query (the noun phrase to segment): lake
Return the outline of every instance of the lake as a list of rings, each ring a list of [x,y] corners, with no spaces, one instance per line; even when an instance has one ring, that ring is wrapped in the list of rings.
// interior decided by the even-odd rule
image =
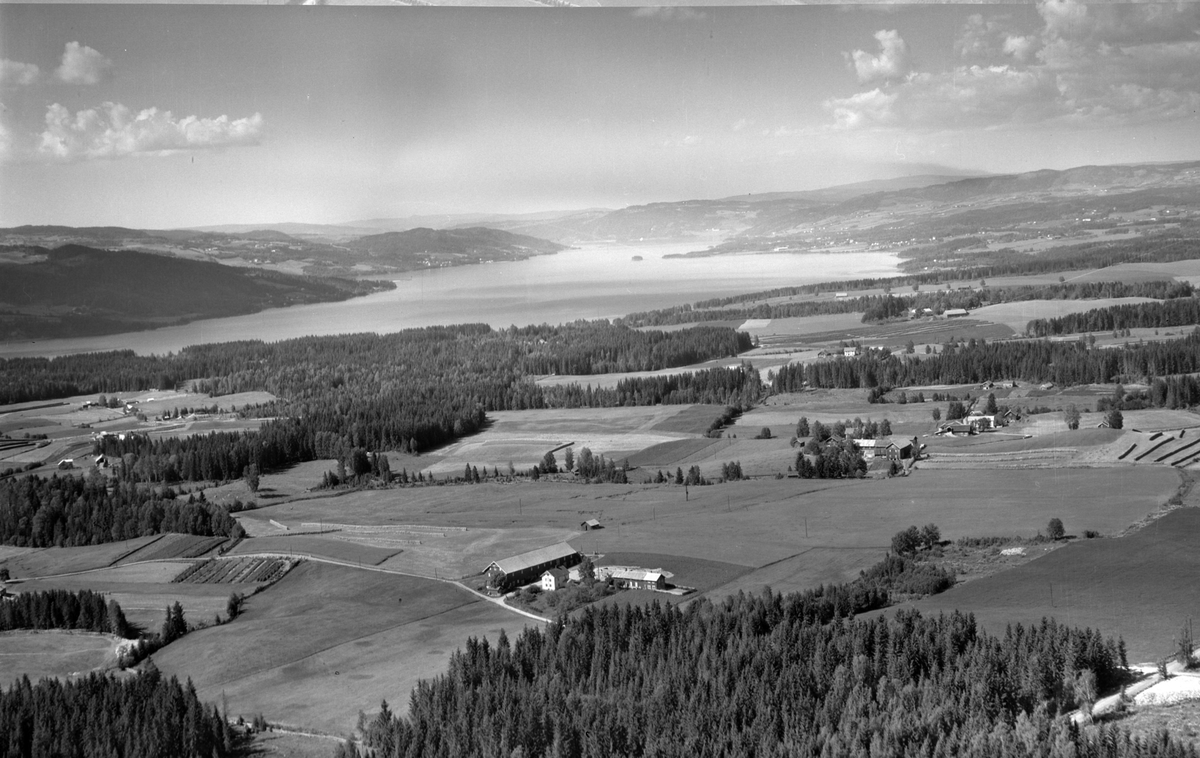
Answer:
[[[395,290],[341,302],[272,309],[249,315],[197,321],[182,326],[94,337],[0,343],[0,357],[47,356],[129,348],[141,354],[173,353],[190,344],[255,339],[274,341],[297,337],[371,331],[382,333],[438,324],[481,322],[500,327],[613,317],[716,297],[817,282],[896,274],[899,258],[889,253],[771,254],[664,260],[664,255],[698,249],[705,246],[696,242],[646,245],[590,244],[556,254],[526,260],[411,272],[397,278]]]

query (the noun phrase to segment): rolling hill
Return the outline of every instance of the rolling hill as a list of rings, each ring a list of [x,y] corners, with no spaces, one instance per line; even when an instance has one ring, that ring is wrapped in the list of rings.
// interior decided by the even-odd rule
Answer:
[[[84,336],[155,327],[199,319],[245,314],[295,304],[342,300],[395,286],[389,282],[311,278],[127,250],[104,250],[71,244],[54,249],[36,248],[5,256],[0,263],[0,339],[15,340],[43,337]]]

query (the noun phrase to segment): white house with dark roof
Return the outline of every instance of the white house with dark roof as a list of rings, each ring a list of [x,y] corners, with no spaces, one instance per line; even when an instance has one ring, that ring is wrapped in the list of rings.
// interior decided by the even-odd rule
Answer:
[[[542,591],[551,592],[564,588],[567,584],[570,578],[569,573],[566,569],[556,568],[547,570],[541,575],[540,584]]]

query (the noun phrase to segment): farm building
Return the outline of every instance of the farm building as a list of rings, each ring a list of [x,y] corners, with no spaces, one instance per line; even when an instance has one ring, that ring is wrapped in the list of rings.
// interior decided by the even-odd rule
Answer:
[[[544,571],[540,579],[540,584],[543,591],[552,592],[561,589],[566,586],[570,578],[567,570],[559,568]]]
[[[969,423],[975,426],[977,431],[984,431],[997,428],[1004,425],[1003,415],[999,414],[988,414],[972,411],[965,420]]]
[[[611,573],[610,578],[619,587],[630,589],[665,590],[665,577],[661,572],[638,569],[620,569]]]
[[[597,519],[594,518],[580,523],[580,528],[584,531],[603,528],[601,524]]]
[[[952,309],[948,309],[942,314],[949,318],[964,317],[970,314],[966,309],[958,308],[954,308]]]
[[[977,430],[976,426],[961,420],[956,421],[951,421],[943,423],[939,428],[937,434],[974,434]]]
[[[904,460],[912,457],[914,440],[906,440],[899,443],[887,438],[881,439],[854,439],[853,441],[863,452],[865,458],[886,458],[894,460]]]
[[[571,567],[581,562],[582,557],[579,552],[564,542],[524,553],[497,561],[492,562],[484,571],[493,587],[504,584],[524,584],[534,581],[549,569]]]
[[[59,461],[57,465],[58,469],[62,470],[73,469],[74,467],[74,460],[69,458],[64,458]]]

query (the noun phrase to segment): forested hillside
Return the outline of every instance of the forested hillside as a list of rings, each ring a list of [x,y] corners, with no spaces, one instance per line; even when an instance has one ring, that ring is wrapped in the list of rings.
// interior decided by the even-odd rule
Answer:
[[[27,476],[0,481],[0,543],[30,547],[77,546],[129,539],[168,531],[208,536],[240,536],[245,533],[223,506],[201,502],[177,503],[173,492],[161,492],[120,482],[110,483],[100,478]]]
[[[306,277],[127,250],[102,250],[76,245],[65,245],[56,249],[36,248],[29,250],[31,263],[0,263],[0,337],[7,340],[91,335],[188,322],[192,320],[253,313],[269,308],[298,304],[343,300],[396,286],[388,282]]]
[[[672,606],[607,605],[543,629],[526,629],[513,644],[502,633],[495,645],[473,639],[453,657],[446,675],[418,684],[405,717],[386,709],[365,725],[365,741],[382,756],[610,756],[614,755],[789,756],[857,755],[902,756],[1195,756],[1173,740],[1136,744],[1112,729],[1090,737],[1057,716],[1119,685],[1125,665],[1123,643],[1049,621],[1033,627],[1012,626],[1001,638],[979,631],[973,617],[960,614],[930,618],[910,610],[866,620],[847,620],[857,609],[854,599],[825,588],[799,594],[738,595],[717,606],[702,598],[681,611]]]
[[[68,682],[47,678],[33,685],[26,676],[5,690],[0,686],[0,756],[37,756],[139,758],[150,756],[170,756],[174,758],[223,758],[234,754],[234,732],[215,707],[203,704],[190,684],[184,686],[175,678],[165,679],[153,668],[143,674],[118,680],[106,675],[93,674]]]

